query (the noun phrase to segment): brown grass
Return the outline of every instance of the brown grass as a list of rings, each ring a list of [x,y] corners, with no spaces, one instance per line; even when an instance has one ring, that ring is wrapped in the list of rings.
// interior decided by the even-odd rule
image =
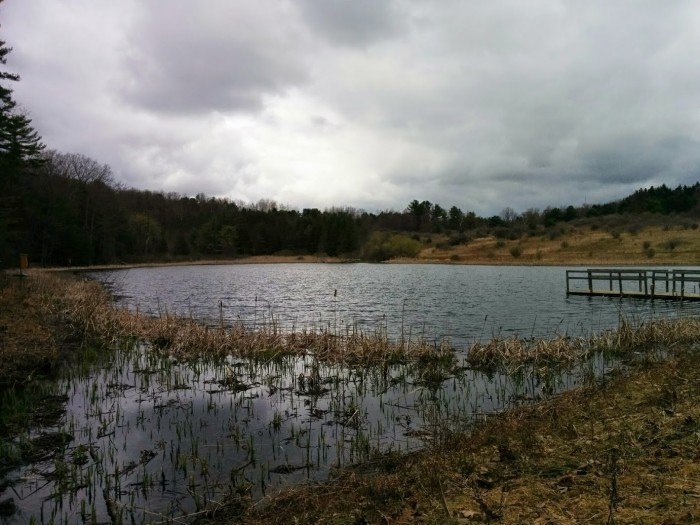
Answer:
[[[543,365],[564,363],[584,359],[597,352],[606,352],[620,355],[657,348],[667,348],[700,341],[700,317],[688,317],[675,319],[658,319],[636,324],[623,319],[617,329],[608,330],[588,337],[569,337],[561,336],[551,339],[539,339],[531,340],[514,337],[505,339],[496,338],[484,343],[476,342],[469,350],[468,359],[473,366],[484,368],[500,367],[511,371],[525,364]]]
[[[21,293],[17,285],[7,287],[7,294],[19,294],[23,301],[32,303],[31,308],[36,314],[36,325],[42,318],[55,320],[80,339],[93,338],[108,342],[121,337],[135,338],[154,344],[181,358],[200,356],[218,356],[231,355],[268,358],[279,355],[301,355],[313,352],[321,361],[354,364],[376,364],[417,359],[452,357],[451,349],[446,345],[436,346],[423,340],[392,341],[384,331],[364,332],[356,329],[338,333],[322,329],[283,331],[273,322],[253,330],[239,324],[211,327],[193,320],[170,315],[154,317],[132,312],[114,305],[106,291],[97,282],[81,280],[38,271],[30,272]],[[19,316],[14,324],[18,330],[24,325]],[[45,332],[50,333],[49,329],[36,331],[35,339]],[[22,350],[18,345],[14,351],[18,356]],[[27,325],[26,331],[33,331],[32,325]]]
[[[99,283],[33,271],[23,284],[7,282],[0,292],[3,314],[0,319],[0,357],[0,377],[14,375],[16,371],[27,374],[33,368],[45,366],[57,359],[70,340],[79,342],[91,338],[107,342],[124,337],[146,341],[179,357],[232,355],[269,358],[273,356],[315,354],[321,361],[351,364],[379,364],[420,359],[452,359],[454,349],[445,342],[438,347],[423,340],[392,340],[385,331],[368,332],[352,329],[339,333],[324,329],[302,329],[283,331],[274,321],[254,330],[239,324],[211,327],[190,319],[169,315],[154,317],[116,307]],[[587,337],[542,339],[496,338],[487,342],[476,342],[467,350],[470,365],[480,368],[502,368],[512,371],[526,364],[544,365],[565,363],[586,358],[596,352],[629,353],[660,346],[666,348],[700,339],[700,319],[695,318],[653,320],[637,325],[623,320],[619,328]]]
[[[446,239],[438,236],[413,260],[399,260],[395,262],[438,262],[455,264],[566,265],[695,265],[700,264],[700,235],[696,229],[684,229],[681,225],[668,230],[660,226],[642,228],[634,234],[623,230],[616,239],[611,232],[586,228],[579,228],[552,239],[547,234],[531,237],[525,236],[517,240],[505,240],[488,237],[476,239],[465,245],[447,246]],[[653,256],[649,258],[649,251],[644,248],[646,241],[653,250]],[[510,251],[516,248],[521,253],[515,258]],[[445,246],[438,249],[437,245]]]
[[[516,409],[487,420],[474,432],[450,436],[436,447],[406,456],[387,455],[363,467],[341,470],[332,481],[285,489],[250,508],[238,496],[232,506],[218,509],[209,519],[215,523],[280,524],[388,524],[431,523],[568,524],[591,523],[646,524],[700,523],[700,362],[697,345],[680,351],[667,362],[646,363],[628,376],[617,374],[601,386],[584,387],[535,406]]]
[[[20,283],[19,278],[0,272],[0,387],[29,381],[34,372],[50,372],[67,343],[68,333],[62,329],[53,317],[49,316],[43,307],[44,303],[41,297],[28,291],[28,285]]]
[[[290,488],[251,506],[244,495],[232,495],[229,503],[208,518],[214,522],[355,524],[360,523],[466,523],[478,521],[504,523],[700,523],[700,367],[697,320],[648,322],[640,327],[623,326],[600,337],[598,344],[611,349],[662,345],[672,354],[667,362],[646,362],[628,376],[615,375],[602,388],[584,387],[535,406],[513,410],[487,420],[475,431],[456,434],[441,433],[435,447],[410,455],[387,454],[362,467],[339,471],[331,482]],[[44,359],[57,360],[64,348],[64,334],[105,338],[129,336],[143,338],[181,355],[226,352],[256,355],[278,352],[327,352],[328,359],[367,360],[381,352],[413,356],[436,351],[433,347],[397,347],[380,334],[339,336],[323,332],[282,334],[273,326],[259,333],[240,328],[211,328],[173,317],[155,319],[114,308],[106,292],[96,283],[73,280],[36,272],[22,286],[3,275],[0,290],[1,378],[19,377]],[[21,362],[18,375],[11,367]]]

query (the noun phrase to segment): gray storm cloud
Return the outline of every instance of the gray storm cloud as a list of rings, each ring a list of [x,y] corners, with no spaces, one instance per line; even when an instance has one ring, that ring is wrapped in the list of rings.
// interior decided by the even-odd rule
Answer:
[[[125,60],[125,75],[130,79],[123,91],[125,99],[150,110],[192,113],[211,111],[255,111],[261,109],[264,95],[283,91],[289,87],[303,82],[307,77],[303,47],[304,35],[292,25],[285,22],[289,15],[282,9],[276,11],[261,2],[205,2],[193,7],[191,2],[181,0],[161,1],[144,3],[135,23],[130,30],[129,40],[133,43]]]
[[[517,209],[613,200],[647,184],[692,184],[700,178],[700,58],[700,8],[693,2],[466,2],[451,0],[418,3],[396,0],[341,2],[270,0],[255,2],[218,0],[195,5],[181,0],[131,1],[5,0],[0,8],[3,38],[15,48],[7,67],[25,77],[15,91],[51,147],[85,153],[112,165],[119,179],[132,186],[191,194],[200,192],[252,200],[269,197],[298,207],[348,205],[371,209],[402,208],[415,197],[491,215],[507,205]]]

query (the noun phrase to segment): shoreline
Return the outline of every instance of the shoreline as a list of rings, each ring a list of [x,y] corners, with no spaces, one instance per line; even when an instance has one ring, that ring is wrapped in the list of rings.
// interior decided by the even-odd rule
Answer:
[[[332,264],[336,265],[353,264],[404,265],[482,266],[525,267],[557,267],[568,268],[593,267],[666,268],[696,267],[700,266],[697,262],[659,261],[652,263],[647,260],[643,261],[603,261],[599,260],[575,262],[561,261],[491,261],[487,260],[463,261],[456,261],[444,259],[398,258],[377,262],[332,257],[322,258],[308,256],[252,256],[241,258],[214,260],[209,259],[186,261],[168,261],[143,263],[101,264],[88,266],[43,267],[35,266],[30,269],[49,272],[80,272],[122,270],[141,268],[153,268],[187,266],[214,266],[300,264]],[[10,267],[7,271],[14,271]]]

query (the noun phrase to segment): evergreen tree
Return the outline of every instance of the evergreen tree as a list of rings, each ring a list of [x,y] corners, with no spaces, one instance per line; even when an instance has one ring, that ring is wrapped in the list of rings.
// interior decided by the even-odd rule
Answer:
[[[12,96],[13,91],[7,83],[20,81],[19,75],[3,70],[12,48],[7,46],[4,40],[0,40],[0,266],[13,264],[11,260],[15,258],[18,251],[26,250],[27,234],[26,223],[21,216],[23,211],[27,209],[25,202],[29,196],[18,175],[41,162],[41,152],[44,147],[37,132],[31,127],[31,121],[24,111],[20,110]]]
[[[13,90],[6,85],[7,81],[14,82],[21,80],[19,75],[5,71],[0,71],[0,168],[4,178],[14,174],[25,166],[40,163],[40,153],[44,147],[37,132],[31,127],[31,121],[23,111],[19,110],[12,96]],[[0,40],[0,65],[5,66],[8,55],[13,48],[6,46],[5,40]]]

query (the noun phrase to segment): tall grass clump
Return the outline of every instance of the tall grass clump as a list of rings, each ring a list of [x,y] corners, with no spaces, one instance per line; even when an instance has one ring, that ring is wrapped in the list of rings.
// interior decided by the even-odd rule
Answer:
[[[607,330],[587,337],[570,337],[561,335],[551,339],[495,338],[490,341],[474,343],[469,350],[468,359],[472,366],[483,368],[499,368],[513,370],[527,364],[541,365],[562,364],[584,359],[598,352],[621,356],[658,349],[670,349],[677,345],[700,342],[700,317],[687,317],[675,319],[657,319],[639,323],[635,323],[623,318],[616,329]]]

